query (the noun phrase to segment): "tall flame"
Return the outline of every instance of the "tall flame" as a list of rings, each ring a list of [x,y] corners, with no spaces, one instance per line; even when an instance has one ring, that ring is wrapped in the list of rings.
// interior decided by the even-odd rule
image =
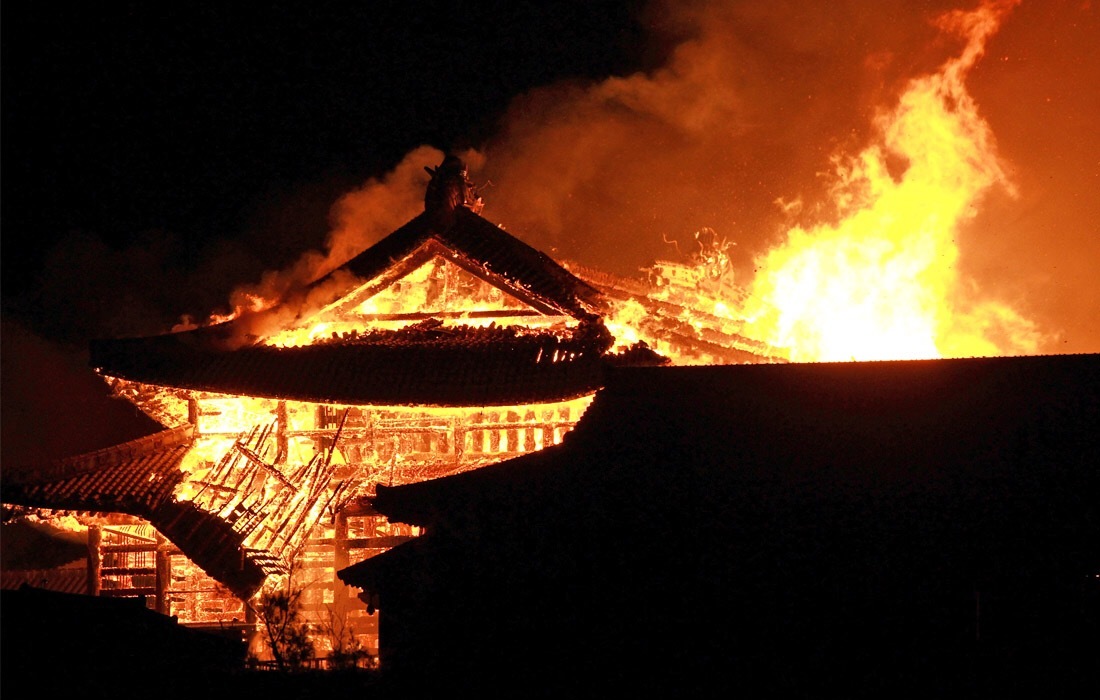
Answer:
[[[878,140],[854,158],[837,162],[833,199],[843,218],[838,222],[789,229],[784,243],[759,257],[747,308],[754,336],[790,350],[792,361],[831,361],[924,358],[1034,353],[1041,338],[1032,324],[1006,305],[982,299],[956,269],[961,224],[974,216],[981,197],[997,184],[1015,193],[999,158],[991,130],[964,86],[966,75],[984,53],[985,43],[1018,0],[987,2],[972,12],[956,11],[939,17],[939,27],[961,34],[967,43],[960,55],[947,61],[938,72],[911,81],[894,109],[877,117]]]

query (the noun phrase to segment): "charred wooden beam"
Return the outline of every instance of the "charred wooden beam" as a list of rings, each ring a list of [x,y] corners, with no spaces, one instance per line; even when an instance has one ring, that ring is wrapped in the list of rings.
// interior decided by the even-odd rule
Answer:
[[[116,576],[150,576],[156,574],[156,566],[136,567],[105,567],[100,568],[101,577]]]
[[[99,594],[102,597],[154,597],[156,594],[156,587],[137,587],[135,588],[102,589]]]
[[[88,551],[87,584],[89,594],[94,596],[100,594],[100,586],[102,561],[100,547],[102,537],[101,528],[94,525],[88,528]]]
[[[348,538],[347,543],[348,548],[383,549],[392,548],[414,539],[414,536],[393,535],[391,536],[381,536],[362,538]]]
[[[149,544],[100,544],[100,552],[105,553],[142,553],[162,551],[166,551],[170,554],[180,553],[178,549],[169,543],[164,544],[158,543],[153,543]]]
[[[262,457],[246,445],[238,441],[235,445],[235,449],[254,465],[258,466],[274,476],[287,487],[293,490],[297,490],[296,486],[274,466],[263,460]]]
[[[286,401],[281,400],[277,402],[276,417],[276,427],[277,455],[274,461],[275,464],[284,464],[287,458],[289,451],[289,444],[287,432],[288,426],[288,417]]]

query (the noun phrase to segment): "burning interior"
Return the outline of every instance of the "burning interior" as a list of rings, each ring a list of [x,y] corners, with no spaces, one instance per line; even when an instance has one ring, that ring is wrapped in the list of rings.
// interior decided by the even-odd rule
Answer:
[[[406,484],[471,470],[560,443],[586,411],[607,364],[784,362],[783,351],[743,335],[731,283],[716,246],[701,246],[694,265],[657,264],[646,279],[628,280],[560,264],[480,216],[481,206],[461,164],[450,158],[431,173],[422,214],[314,285],[306,294],[210,325],[155,337],[99,341],[92,347],[92,362],[117,395],[130,400],[166,428],[150,437],[49,465],[5,489],[5,503],[41,517],[75,519],[88,535],[85,591],[98,596],[146,597],[147,605],[188,625],[236,629],[251,636],[257,658],[271,657],[258,630],[257,603],[266,590],[293,587],[318,658],[349,645],[378,654],[377,611],[342,584],[334,573],[417,536],[419,528],[386,521],[370,505],[376,486]]]

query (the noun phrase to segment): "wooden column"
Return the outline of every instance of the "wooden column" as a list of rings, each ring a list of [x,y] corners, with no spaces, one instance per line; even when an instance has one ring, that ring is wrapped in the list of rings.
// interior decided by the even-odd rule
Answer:
[[[158,531],[156,535],[155,566],[156,570],[155,581],[156,612],[166,615],[170,614],[169,592],[171,579],[171,567],[169,551],[171,545]]]
[[[188,420],[190,424],[194,426],[194,436],[195,438],[199,437],[200,432],[199,427],[199,422],[201,414],[200,408],[197,400],[191,395],[188,399]]]
[[[278,455],[276,459],[276,463],[281,464],[285,464],[288,456],[289,447],[288,438],[288,415],[285,401],[280,400],[277,404],[276,416],[277,420],[277,432],[276,437],[277,441]]]
[[[451,417],[451,441],[453,446],[454,458],[454,463],[458,465],[462,464],[466,447],[465,443],[466,441],[465,418],[458,416]]]
[[[100,548],[102,533],[100,526],[93,525],[88,527],[88,546],[87,581],[88,594],[95,596],[100,595],[101,585],[102,558]]]
[[[335,573],[350,565],[348,546],[348,523],[347,516],[342,512],[338,512],[334,524],[333,553],[334,561],[333,592],[334,600],[334,612],[343,619],[348,607],[349,588]]]

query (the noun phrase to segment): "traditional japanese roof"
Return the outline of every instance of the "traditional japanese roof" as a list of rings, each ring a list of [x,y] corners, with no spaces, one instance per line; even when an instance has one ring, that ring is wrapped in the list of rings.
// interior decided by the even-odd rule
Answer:
[[[396,331],[369,330],[309,346],[277,347],[260,344],[255,337],[243,345],[229,342],[246,336],[244,320],[154,337],[97,340],[91,343],[91,365],[106,375],[146,383],[238,395],[322,402],[451,405],[502,405],[570,399],[595,390],[601,381],[600,355],[610,347],[611,339],[595,314],[602,306],[602,294],[548,257],[468,209],[459,208],[446,218],[427,210],[313,286],[335,299],[350,291],[346,282],[333,292],[330,280],[348,277],[371,281],[371,290],[380,290],[436,256],[457,265],[531,307],[531,314],[574,319],[574,326],[540,330],[454,326],[443,329],[429,316],[423,324]],[[277,308],[268,313],[273,317],[282,313]]]
[[[0,589],[7,590],[15,590],[25,585],[56,592],[78,594],[88,594],[88,573],[82,561],[80,566],[69,566],[38,569],[6,570],[0,571]],[[82,557],[87,557],[87,548],[85,544],[82,548]]]
[[[627,690],[683,692],[685,678],[703,688],[725,683],[814,695],[825,677],[852,683],[840,695],[920,678],[952,679],[980,653],[994,674],[1013,674],[1025,660],[1045,684],[1054,660],[1062,678],[1092,671],[1095,657],[1096,523],[1100,521],[1100,354],[912,361],[612,369],[579,425],[559,445],[479,470],[414,484],[379,488],[372,505],[391,520],[427,526],[421,538],[336,572],[345,583],[363,588],[383,611],[383,664],[390,643],[411,680],[442,678],[485,694],[531,677],[560,683],[553,694]],[[432,633],[440,629],[462,629],[463,655],[447,653],[454,641]],[[556,673],[564,647],[575,664],[569,677]],[[975,642],[975,595],[981,593],[981,643]],[[654,664],[654,634],[667,640]]]
[[[1045,439],[1060,451],[1055,456],[1077,461],[1084,452],[1100,449],[1100,432],[1081,432],[1083,417],[1100,414],[1100,354],[870,362],[755,364],[719,366],[610,368],[583,420],[559,445],[477,470],[417,483],[378,487],[372,506],[391,519],[432,528],[458,511],[506,493],[505,500],[549,487],[566,487],[578,473],[587,482],[598,481],[610,472],[579,466],[591,455],[615,450],[618,443],[629,443],[631,450],[684,449],[710,466],[729,464],[730,474],[715,473],[713,478],[773,479],[781,466],[795,479],[845,478],[856,488],[876,479],[919,480],[925,476],[918,466],[935,467],[935,455],[968,475],[995,468],[1027,469],[1021,449],[1040,450]],[[643,478],[644,473],[625,463],[627,479]],[[874,475],[861,467],[861,458],[879,465]],[[850,468],[842,475],[834,470],[838,463]],[[675,472],[667,473],[670,488],[676,484]],[[1030,436],[1022,429],[1047,431]]]
[[[174,497],[175,488],[184,478],[180,463],[190,447],[191,427],[185,426],[105,449],[45,465],[37,472],[4,481],[2,499],[5,504],[62,510],[102,513],[121,513],[145,519],[212,577],[228,587],[246,600],[278,566],[265,553],[244,549],[242,536],[234,531],[231,525],[187,502],[179,502]]]
[[[192,429],[188,426],[161,432],[104,449],[46,463],[35,469],[16,473],[5,479],[2,487],[3,503],[66,510],[127,513],[141,517],[148,517],[168,498],[183,477],[178,466],[191,445]]]
[[[92,343],[92,365],[111,376],[152,384],[238,395],[317,402],[357,404],[474,406],[509,405],[571,399],[590,393],[601,385],[604,367],[601,357],[612,341],[601,323],[589,323],[568,331],[525,332],[508,328],[442,327],[424,324],[397,331],[381,331],[309,346],[286,348],[256,345],[228,351],[193,343],[189,333]]]
[[[521,294],[529,303],[547,307],[580,319],[597,312],[605,306],[601,292],[572,274],[552,258],[508,233],[504,229],[467,209],[460,208],[455,211],[453,220],[441,225],[431,212],[426,211],[348,262],[344,268],[363,279],[374,279],[399,261],[420,251],[422,256],[442,253],[458,264],[479,275],[487,277],[512,293]]]
[[[10,584],[8,575],[14,572],[43,572],[76,564],[82,569],[87,557],[87,538],[84,532],[55,527],[50,523],[27,518],[6,519],[0,530],[0,573],[3,577],[2,588],[18,587]],[[35,578],[27,578],[26,582],[34,584]],[[59,590],[67,590],[63,585]]]

